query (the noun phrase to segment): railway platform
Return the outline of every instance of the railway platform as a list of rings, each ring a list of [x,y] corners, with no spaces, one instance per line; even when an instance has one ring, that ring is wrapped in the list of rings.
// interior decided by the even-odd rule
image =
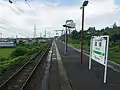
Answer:
[[[50,68],[49,79],[49,84],[48,82],[49,87],[48,90],[120,90],[120,72],[117,72],[113,70],[110,68],[108,68],[107,73],[107,82],[105,85],[103,82],[104,71],[104,67],[98,63],[94,61],[92,61],[92,70],[89,70],[88,67],[88,63],[89,57],[85,55],[83,57],[83,63],[81,66],[80,61],[80,52],[77,51],[71,47],[68,46],[68,51],[67,55],[64,55],[64,44],[62,42],[56,41],[55,43],[54,41],[53,50],[52,59]]]

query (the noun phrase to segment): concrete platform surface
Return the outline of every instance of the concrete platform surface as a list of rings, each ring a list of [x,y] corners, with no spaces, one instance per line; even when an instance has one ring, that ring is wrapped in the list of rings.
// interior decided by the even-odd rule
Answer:
[[[120,90],[120,73],[113,70],[109,68],[108,67],[107,76],[107,82],[105,85],[103,82],[104,70],[104,66],[103,66],[98,63],[94,61],[92,61],[92,70],[88,70],[88,63],[89,57],[85,55],[83,57],[83,63],[81,66],[80,61],[80,52],[77,51],[70,47],[68,47],[68,51],[67,55],[64,55],[64,44],[58,41],[57,42],[57,46],[60,54],[64,69],[65,69],[67,76],[67,77],[72,88],[72,90]],[[61,78],[60,74],[60,70],[58,68],[58,64],[56,60],[57,60],[56,55],[56,51],[54,48],[54,54],[55,54],[52,60],[51,65],[50,73],[49,80],[50,78],[49,86],[50,86],[49,90],[63,90],[61,89],[61,85],[60,78]]]

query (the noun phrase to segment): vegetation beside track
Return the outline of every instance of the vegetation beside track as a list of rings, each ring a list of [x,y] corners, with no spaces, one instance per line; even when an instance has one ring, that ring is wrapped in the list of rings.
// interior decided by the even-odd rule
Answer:
[[[0,48],[0,58],[7,58],[10,54],[15,48]]]
[[[0,59],[0,76],[7,75],[5,74],[11,73],[19,68],[28,60],[29,60],[30,57],[34,54],[39,52],[40,50],[41,52],[45,50],[44,49],[48,46],[48,42],[45,43],[35,44],[36,43],[32,44],[27,44],[27,45],[23,43],[19,44],[16,48],[11,48],[11,51],[5,55],[7,56],[5,57]],[[5,49],[7,53],[8,49],[6,48],[1,48],[4,50]]]

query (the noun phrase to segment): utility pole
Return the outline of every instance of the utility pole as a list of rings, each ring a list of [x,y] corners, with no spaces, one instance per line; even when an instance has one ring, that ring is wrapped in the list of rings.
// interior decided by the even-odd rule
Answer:
[[[83,6],[82,13],[82,24],[81,37],[81,63],[82,65],[83,57],[83,42],[84,34],[83,36],[84,32],[83,34],[84,26],[84,8]]]
[[[34,32],[33,37],[35,40],[36,36],[36,25],[34,25]]]
[[[46,29],[45,31],[45,39],[46,37]]]
[[[40,33],[40,39],[42,37],[42,33]]]
[[[88,1],[84,1],[82,7],[79,9],[82,9],[82,24],[81,37],[81,56],[80,54],[81,58],[81,65],[83,61],[83,44],[84,32],[84,12],[85,6],[89,5],[88,4]]]
[[[0,33],[1,38],[2,40],[2,33]]]

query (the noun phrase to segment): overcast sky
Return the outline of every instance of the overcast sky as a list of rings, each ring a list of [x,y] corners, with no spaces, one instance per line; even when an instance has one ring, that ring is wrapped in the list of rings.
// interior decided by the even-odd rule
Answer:
[[[13,4],[11,4],[7,1],[9,0],[0,0],[0,34],[1,32],[4,37],[15,37],[16,35],[19,37],[33,37],[34,25],[36,25],[37,32],[37,36],[39,36],[41,32],[43,36],[44,34],[45,28],[46,30],[48,35],[53,35],[56,33],[52,30],[60,29],[64,29],[62,26],[68,18],[69,19],[73,19],[76,24],[76,29],[79,31],[81,28],[81,17],[82,13],[80,9],[80,5],[81,7],[82,3],[84,0],[28,0],[29,5],[23,0],[10,0],[13,1]],[[112,26],[115,21],[118,24],[116,25],[120,25],[120,0],[89,0],[89,4],[88,5],[85,9],[85,29],[86,29],[90,26],[94,26],[98,29],[104,28],[108,26]]]

